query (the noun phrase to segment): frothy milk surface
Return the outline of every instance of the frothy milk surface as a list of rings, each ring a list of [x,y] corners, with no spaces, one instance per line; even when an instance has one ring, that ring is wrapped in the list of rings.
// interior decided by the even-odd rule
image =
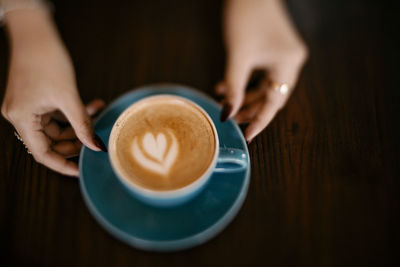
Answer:
[[[172,97],[165,96],[149,99],[139,103],[124,116],[123,120],[116,125],[118,132],[115,143],[115,153],[120,170],[124,173],[124,176],[134,183],[151,190],[175,190],[190,184],[199,178],[209,167],[213,159],[216,145],[213,129],[209,121],[197,107],[186,101]]]

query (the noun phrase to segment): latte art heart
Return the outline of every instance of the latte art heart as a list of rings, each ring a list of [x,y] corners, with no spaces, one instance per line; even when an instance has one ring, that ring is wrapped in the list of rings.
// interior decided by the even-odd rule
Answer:
[[[159,95],[145,98],[133,104],[123,112],[115,123],[109,139],[109,150],[110,160],[119,177],[138,187],[155,191],[167,191],[181,189],[195,182],[207,171],[215,156],[217,143],[212,122],[200,108],[186,99],[171,95]]]
[[[142,144],[144,149],[147,154],[159,161],[162,161],[165,151],[167,145],[165,135],[161,133],[158,134],[156,138],[154,138],[153,134],[148,132],[144,135]]]
[[[138,137],[134,138],[132,149],[132,154],[136,161],[144,168],[161,175],[164,176],[168,175],[169,172],[178,155],[178,144],[177,140],[172,131],[168,130],[167,129],[167,133],[170,137],[171,142],[168,147],[167,139],[164,133],[157,133],[155,136],[152,132],[147,132],[143,137],[141,141],[141,147],[139,146],[138,141]]]

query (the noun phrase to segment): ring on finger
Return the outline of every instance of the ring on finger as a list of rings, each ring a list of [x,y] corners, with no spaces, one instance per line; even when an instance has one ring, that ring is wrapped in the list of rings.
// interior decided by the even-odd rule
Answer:
[[[278,83],[273,81],[271,84],[272,89],[277,92],[281,94],[282,95],[287,95],[289,93],[290,89],[287,83]]]

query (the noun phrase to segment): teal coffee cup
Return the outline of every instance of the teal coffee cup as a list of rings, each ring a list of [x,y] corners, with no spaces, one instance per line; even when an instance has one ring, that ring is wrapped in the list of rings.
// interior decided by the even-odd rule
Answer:
[[[192,199],[205,189],[209,180],[213,178],[213,173],[228,173],[244,171],[247,167],[246,153],[242,149],[221,147],[215,124],[205,110],[191,100],[175,95],[161,94],[144,98],[132,104],[118,117],[111,130],[108,147],[111,165],[118,179],[127,190],[136,198],[150,205],[164,207],[176,206]],[[185,177],[186,173],[191,176],[186,182]],[[186,184],[177,186],[180,182],[185,180]],[[196,172],[195,176],[191,171]]]

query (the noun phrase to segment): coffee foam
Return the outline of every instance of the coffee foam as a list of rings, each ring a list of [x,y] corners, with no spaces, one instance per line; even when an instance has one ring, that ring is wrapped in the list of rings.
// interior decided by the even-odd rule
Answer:
[[[215,151],[215,138],[213,128],[205,115],[195,106],[189,102],[172,97],[165,96],[146,100],[140,103],[126,113],[122,120],[116,125],[118,133],[116,139],[116,155],[121,171],[128,180],[142,187],[153,190],[175,190],[190,184],[199,178],[209,167],[213,159]]]
[[[179,152],[179,149],[177,140],[173,133],[168,128],[167,132],[171,137],[172,142],[168,148],[168,151],[166,151],[167,147],[167,140],[164,133],[158,133],[156,138],[151,132],[146,132],[141,142],[141,148],[138,144],[137,136],[134,138],[132,150],[132,155],[139,165],[149,170],[164,176],[168,175],[172,165],[175,161]]]

